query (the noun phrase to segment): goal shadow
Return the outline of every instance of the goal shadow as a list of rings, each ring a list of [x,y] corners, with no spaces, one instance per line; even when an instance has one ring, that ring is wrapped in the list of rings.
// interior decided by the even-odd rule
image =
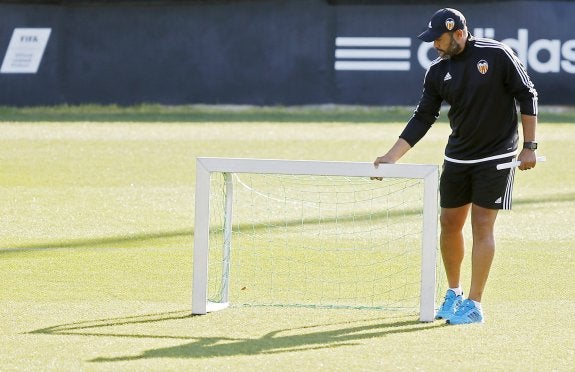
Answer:
[[[383,314],[379,317],[339,322],[313,324],[306,326],[273,330],[259,337],[235,337],[178,335],[110,332],[110,328],[129,325],[160,323],[174,321],[195,322],[206,317],[190,315],[189,310],[168,312],[70,323],[29,331],[28,334],[38,334],[60,336],[74,336],[127,338],[169,339],[188,342],[172,346],[145,350],[139,354],[95,358],[87,361],[94,363],[115,362],[164,358],[194,359],[226,357],[244,355],[272,354],[305,351],[359,345],[363,340],[403,333],[421,332],[438,328],[446,325],[438,323],[421,323],[414,315]]]

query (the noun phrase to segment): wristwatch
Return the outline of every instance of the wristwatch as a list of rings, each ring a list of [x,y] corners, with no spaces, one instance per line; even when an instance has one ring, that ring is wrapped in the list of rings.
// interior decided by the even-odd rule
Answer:
[[[523,145],[523,149],[536,150],[538,147],[538,143],[533,141],[529,141],[531,142],[524,142]]]

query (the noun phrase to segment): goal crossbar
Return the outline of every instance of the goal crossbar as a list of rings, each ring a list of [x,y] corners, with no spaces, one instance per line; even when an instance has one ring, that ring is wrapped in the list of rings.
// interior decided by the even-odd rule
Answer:
[[[308,160],[243,159],[239,158],[214,158],[202,157],[196,159],[195,219],[194,232],[192,307],[192,314],[201,314],[226,308],[228,304],[227,293],[222,303],[213,304],[208,301],[208,260],[209,238],[210,188],[210,174],[215,173],[231,174],[238,173],[327,176],[397,178],[423,179],[423,214],[420,299],[420,320],[424,322],[433,321],[435,308],[438,210],[438,177],[439,171],[437,165],[406,164],[382,164],[376,169],[372,163],[363,162],[314,161]],[[229,220],[225,229],[226,239],[231,239],[231,223]],[[231,215],[231,200],[225,205]],[[226,187],[231,187],[231,182],[226,182]]]

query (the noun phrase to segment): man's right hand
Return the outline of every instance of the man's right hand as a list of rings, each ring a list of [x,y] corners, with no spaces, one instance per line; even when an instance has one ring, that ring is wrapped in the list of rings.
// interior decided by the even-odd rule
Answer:
[[[380,164],[393,164],[394,162],[392,159],[391,160],[387,154],[376,158],[374,162],[374,167],[377,169]],[[374,180],[378,180],[380,181],[384,179],[381,177],[372,177],[370,179]]]
[[[377,168],[381,164],[393,164],[397,162],[411,147],[406,141],[401,138],[399,138],[389,151],[384,155],[376,158],[374,162],[374,167]],[[370,177],[373,179],[382,180],[382,177]]]

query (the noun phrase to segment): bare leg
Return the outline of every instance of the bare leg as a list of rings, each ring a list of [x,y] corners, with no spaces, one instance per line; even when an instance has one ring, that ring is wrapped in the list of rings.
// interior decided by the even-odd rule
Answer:
[[[486,284],[490,269],[493,260],[495,249],[494,226],[498,211],[493,209],[486,209],[473,204],[471,214],[472,229],[473,235],[472,266],[472,271],[471,286],[469,294],[469,298],[477,302],[481,302],[482,295]]]
[[[441,224],[440,247],[449,287],[454,289],[460,285],[461,266],[464,256],[464,239],[462,230],[466,220],[471,204],[456,208],[442,208],[440,220]]]

